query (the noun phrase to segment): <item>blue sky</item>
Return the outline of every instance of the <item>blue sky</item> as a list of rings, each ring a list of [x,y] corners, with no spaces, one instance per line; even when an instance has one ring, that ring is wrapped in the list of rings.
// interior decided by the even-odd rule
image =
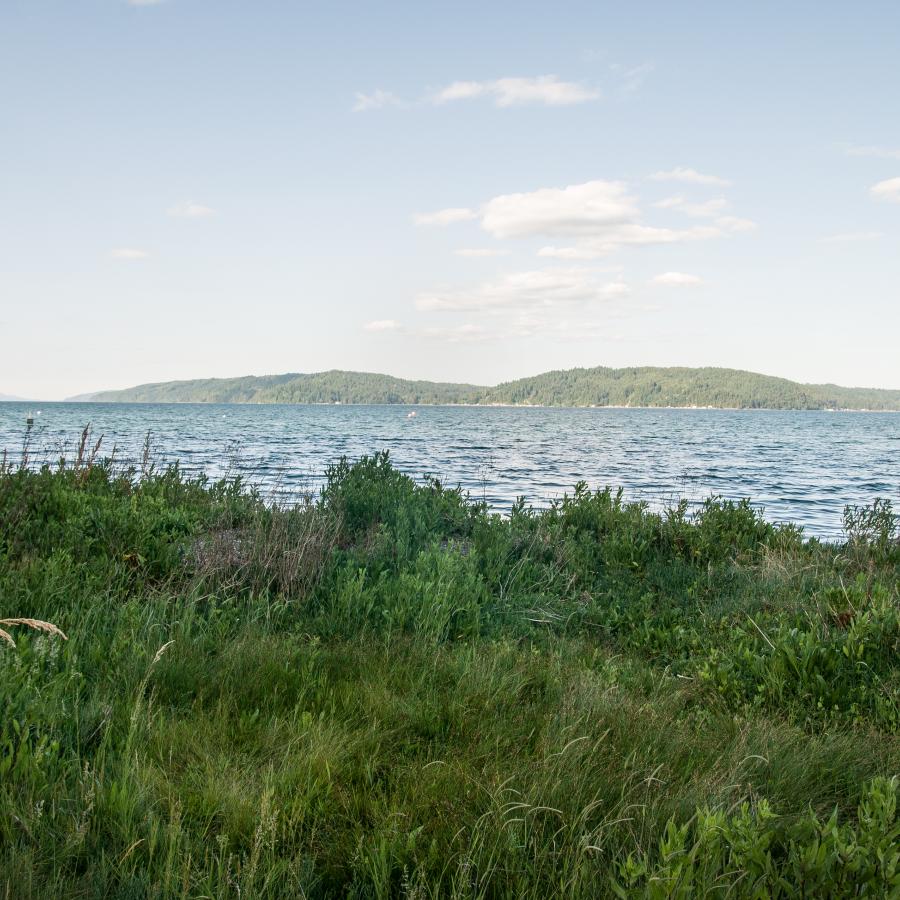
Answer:
[[[48,399],[147,381],[344,368],[435,379],[492,383],[553,368],[598,365],[722,365],[808,380],[900,388],[900,5],[892,3],[311,3],[264,0],[3,0],[0,20],[0,392]]]

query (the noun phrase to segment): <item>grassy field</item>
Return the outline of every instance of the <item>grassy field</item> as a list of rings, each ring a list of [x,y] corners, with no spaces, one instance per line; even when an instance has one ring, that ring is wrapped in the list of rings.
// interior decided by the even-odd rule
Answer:
[[[55,624],[68,638],[11,622],[0,645],[0,896],[11,898],[496,897],[803,897],[900,895],[900,653],[898,521],[887,503],[847,512],[848,542],[827,546],[769,524],[748,505],[715,501],[658,515],[613,493],[579,488],[547,511],[520,504],[505,519],[435,482],[417,485],[380,456],[332,468],[322,495],[290,508],[269,507],[240,482],[188,479],[176,468],[120,471],[85,452],[66,466],[33,471],[6,466],[0,475],[0,618],[31,617]]]

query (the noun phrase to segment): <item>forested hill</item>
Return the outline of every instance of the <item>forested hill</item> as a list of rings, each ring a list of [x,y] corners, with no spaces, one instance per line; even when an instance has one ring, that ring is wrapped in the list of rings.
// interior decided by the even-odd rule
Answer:
[[[900,390],[887,390],[806,384],[746,371],[720,368],[667,368],[651,367],[616,369],[598,368],[555,371],[502,384],[491,390],[491,401],[518,404],[584,406],[647,406],[798,409],[851,409],[900,410]]]
[[[489,389],[472,385],[406,380],[380,374],[332,370],[325,372],[308,374],[292,373],[270,376],[249,376],[233,378],[178,381],[141,385],[120,391],[107,391],[73,397],[72,400],[100,402],[198,402],[221,403],[285,403],[426,404],[469,403]]]
[[[494,387],[406,380],[384,375],[333,370],[320,373],[167,382],[84,395],[71,400],[106,402],[328,403],[413,404],[498,404],[564,406],[699,407],[791,409],[847,409],[900,410],[900,391],[805,384],[745,371],[719,368],[667,368],[649,367],[618,369],[599,367],[554,371],[505,383]]]

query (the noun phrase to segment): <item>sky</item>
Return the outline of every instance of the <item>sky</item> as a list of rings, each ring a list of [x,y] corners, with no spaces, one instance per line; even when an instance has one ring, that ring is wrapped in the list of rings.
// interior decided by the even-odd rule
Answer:
[[[163,380],[344,369],[486,384],[573,366],[710,365],[747,369],[804,381],[900,389],[900,3],[892,2],[698,2],[320,3],[261,0],[0,0],[0,393],[45,400]]]

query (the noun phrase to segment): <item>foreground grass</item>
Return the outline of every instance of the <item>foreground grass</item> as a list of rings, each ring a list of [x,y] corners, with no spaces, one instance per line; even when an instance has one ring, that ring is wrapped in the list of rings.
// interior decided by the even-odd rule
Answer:
[[[899,896],[900,633],[896,518],[887,504],[848,512],[849,542],[829,547],[766,523],[746,504],[711,502],[693,516],[683,506],[659,516],[612,493],[584,489],[544,512],[520,505],[504,520],[438,484],[415,485],[381,456],[332,468],[322,497],[292,509],[269,509],[239,483],[190,480],[175,469],[124,473],[83,460],[57,470],[4,470],[0,478],[0,617],[32,616],[58,625],[69,637],[17,630],[15,647],[0,647],[0,892],[9,897],[206,897]]]

